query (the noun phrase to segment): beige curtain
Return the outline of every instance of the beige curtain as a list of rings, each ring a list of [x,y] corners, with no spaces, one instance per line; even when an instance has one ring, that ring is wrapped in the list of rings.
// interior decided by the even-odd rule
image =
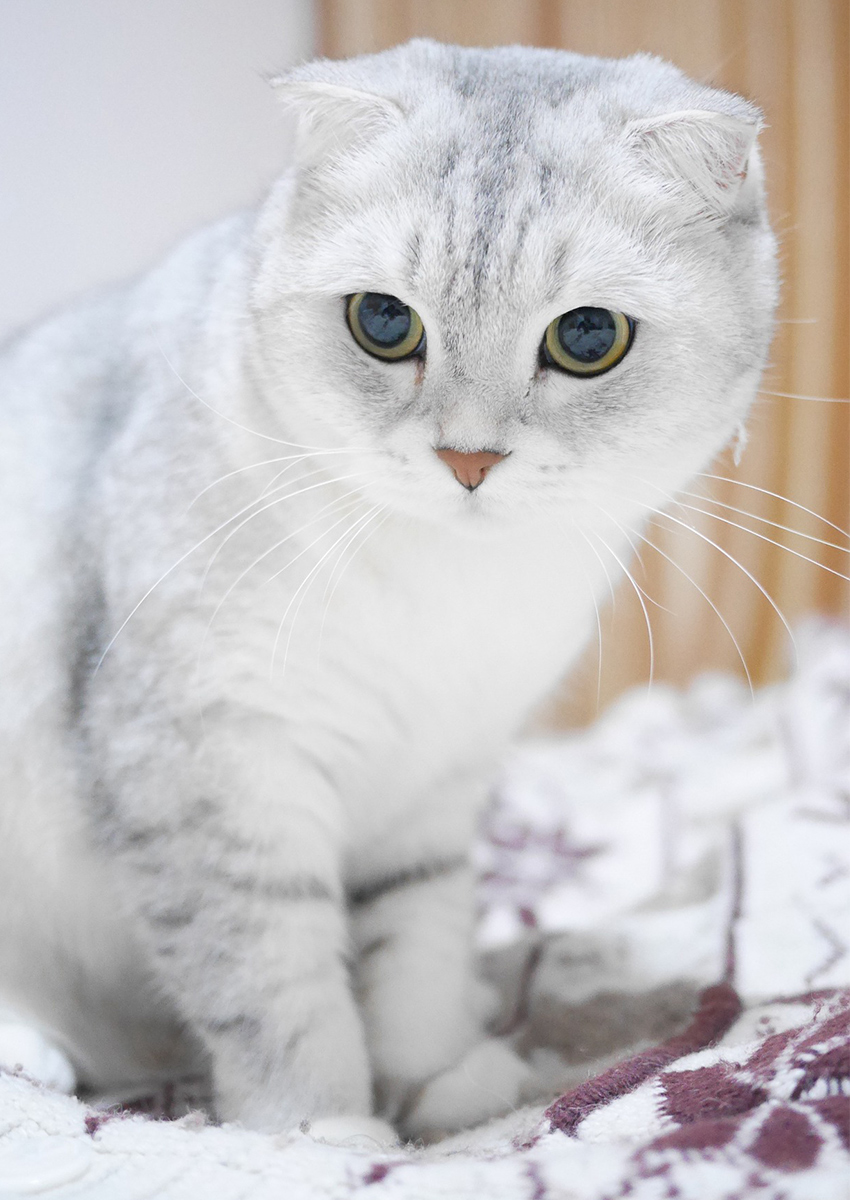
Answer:
[[[695,77],[745,94],[762,106],[769,124],[762,137],[774,224],[781,238],[784,285],[780,320],[759,403],[750,422],[750,441],[738,467],[729,452],[710,470],[734,482],[703,481],[696,489],[719,503],[690,499],[686,502],[715,514],[712,518],[688,509],[674,510],[696,533],[661,518],[649,533],[659,550],[642,549],[634,578],[653,600],[646,605],[653,632],[655,678],[682,682],[699,669],[718,668],[744,673],[732,634],[756,683],[784,672],[793,651],[774,604],[792,627],[810,612],[848,613],[848,541],[833,526],[846,529],[850,515],[850,319],[848,299],[848,237],[850,8],[845,0],[593,0],[331,0],[318,0],[321,51],[333,58],[382,49],[416,35],[480,46],[517,42],[612,56],[648,50],[671,60]],[[601,673],[595,645],[569,690],[554,706],[551,719],[560,724],[588,719],[624,687],[649,677],[649,647],[644,615],[631,586],[624,585],[602,619]],[[729,626],[729,631],[698,590],[704,591]]]

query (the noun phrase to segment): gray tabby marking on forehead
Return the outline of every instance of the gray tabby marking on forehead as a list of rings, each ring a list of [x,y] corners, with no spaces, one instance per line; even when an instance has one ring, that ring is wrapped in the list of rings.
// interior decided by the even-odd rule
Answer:
[[[758,221],[758,205],[737,202],[739,183],[759,121],[758,111],[741,98],[693,83],[671,65],[646,55],[620,60],[588,59],[565,52],[516,47],[476,50],[420,41],[344,62],[321,61],[298,68],[280,81],[283,91],[301,111],[298,186],[305,187],[306,237],[314,237],[317,216],[327,243],[350,226],[353,202],[371,218],[371,244],[361,257],[371,275],[388,249],[396,291],[406,287],[439,311],[447,350],[457,353],[462,329],[482,328],[526,293],[526,306],[552,303],[574,262],[590,262],[594,238],[601,238],[601,290],[630,274],[629,258],[610,249],[632,240],[637,251],[657,245],[659,226],[682,227],[687,205],[696,223],[715,215]],[[545,270],[546,240],[570,246],[568,256],[555,249],[555,270]],[[411,221],[418,240],[414,252],[406,249]],[[377,389],[384,387],[370,365]]]
[[[421,262],[422,254],[422,238],[420,232],[415,232],[409,240],[406,255],[406,276],[408,281],[411,286],[415,285]]]
[[[314,84],[355,94],[356,90],[397,106],[400,113],[410,116],[443,88],[452,101],[488,123],[507,117],[512,124],[519,114],[541,107],[560,108],[589,96],[609,114],[626,118],[637,115],[649,116],[681,108],[701,108],[750,120],[759,120],[759,109],[741,97],[691,80],[672,64],[643,52],[624,59],[594,58],[564,51],[515,46],[486,49],[456,47],[419,39],[383,52],[347,60],[316,60],[294,69],[275,81],[284,91]]]

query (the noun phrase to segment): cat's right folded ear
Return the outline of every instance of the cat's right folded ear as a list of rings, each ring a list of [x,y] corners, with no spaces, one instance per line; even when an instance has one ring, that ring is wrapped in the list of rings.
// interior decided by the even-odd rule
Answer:
[[[746,200],[746,194],[761,176],[755,140],[761,126],[761,113],[749,104],[741,117],[705,110],[684,110],[631,121],[624,130],[630,146],[645,166],[681,189],[691,190],[707,213],[715,215],[728,214]]]
[[[297,117],[296,160],[300,167],[313,167],[355,151],[381,130],[398,123],[404,116],[401,106],[392,98],[355,87],[333,78],[321,78],[317,69],[327,68],[330,76],[340,64],[318,61],[271,78],[270,82],[284,103],[295,111]]]

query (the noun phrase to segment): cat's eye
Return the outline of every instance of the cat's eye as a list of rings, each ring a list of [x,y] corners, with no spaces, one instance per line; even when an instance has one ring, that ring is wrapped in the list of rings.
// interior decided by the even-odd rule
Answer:
[[[368,353],[384,360],[398,360],[410,357],[422,348],[424,340],[424,329],[421,319],[416,311],[392,295],[366,292],[353,294],[348,300],[346,313],[348,326],[355,340]]]
[[[550,323],[546,330],[541,349],[544,362],[574,375],[587,376],[599,375],[617,365],[629,350],[634,336],[634,322],[625,314],[607,309],[591,307],[580,307],[563,314]]]

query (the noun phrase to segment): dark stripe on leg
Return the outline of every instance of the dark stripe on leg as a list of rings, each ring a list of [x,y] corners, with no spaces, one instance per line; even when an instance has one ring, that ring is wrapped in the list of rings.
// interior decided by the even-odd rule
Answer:
[[[392,874],[354,887],[349,890],[349,900],[354,905],[362,905],[369,904],[388,894],[410,886],[431,881],[467,868],[469,864],[467,857],[460,855],[449,859],[435,860],[403,868]]]

